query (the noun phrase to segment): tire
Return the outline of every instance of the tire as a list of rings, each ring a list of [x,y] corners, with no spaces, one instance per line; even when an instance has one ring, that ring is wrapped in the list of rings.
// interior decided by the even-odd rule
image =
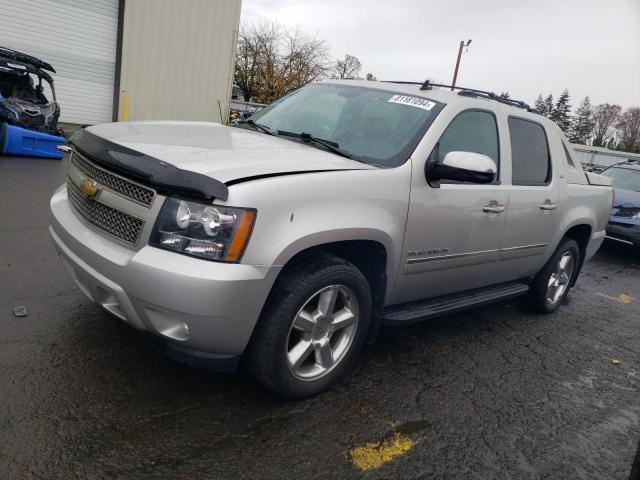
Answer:
[[[304,263],[299,262],[279,278],[275,285],[259,320],[243,359],[246,368],[259,383],[277,395],[286,398],[301,398],[317,394],[338,382],[352,367],[365,340],[370,322],[372,303],[370,287],[364,275],[352,264],[332,255],[310,258]],[[321,315],[330,310],[337,315]],[[334,296],[334,306],[330,307]]]
[[[535,277],[530,285],[530,289],[526,297],[526,302],[529,308],[534,311],[547,314],[556,311],[563,302],[568,294],[573,281],[579,272],[580,258],[580,251],[577,242],[569,238],[565,238],[545,265]],[[564,269],[560,265],[561,259],[564,263]]]

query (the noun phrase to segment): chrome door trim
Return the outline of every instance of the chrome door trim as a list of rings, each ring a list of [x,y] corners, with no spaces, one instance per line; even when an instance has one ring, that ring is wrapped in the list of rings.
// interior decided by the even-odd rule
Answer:
[[[410,265],[420,263],[426,263],[430,262],[448,260],[489,255],[497,253],[506,252],[526,251],[526,250],[543,248],[548,246],[548,242],[543,244],[536,244],[504,248],[462,253],[456,254],[441,255],[437,256],[421,258],[413,258],[407,259],[406,263]]]
[[[510,247],[500,249],[501,252],[509,252],[526,250],[539,248],[543,248],[548,246],[548,243],[543,243],[539,244],[526,245],[522,246]]]
[[[500,251],[498,249],[490,249],[492,250],[487,250],[454,254],[436,256],[423,258],[414,258],[408,259],[406,263],[409,264],[423,263],[437,261],[454,259],[472,257],[494,254]]]

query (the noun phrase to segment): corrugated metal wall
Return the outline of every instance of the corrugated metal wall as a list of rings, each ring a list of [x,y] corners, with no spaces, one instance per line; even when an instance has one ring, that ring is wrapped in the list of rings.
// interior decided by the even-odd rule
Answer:
[[[117,29],[118,0],[0,0],[0,45],[30,54],[49,62],[58,71],[54,77],[56,92],[61,108],[61,121],[81,124],[111,121],[112,115]]]
[[[199,120],[221,122],[220,110],[225,118],[229,108],[233,72],[233,65],[242,0],[126,0],[123,36],[119,110],[121,120],[126,114],[125,109],[128,102],[128,119]]]

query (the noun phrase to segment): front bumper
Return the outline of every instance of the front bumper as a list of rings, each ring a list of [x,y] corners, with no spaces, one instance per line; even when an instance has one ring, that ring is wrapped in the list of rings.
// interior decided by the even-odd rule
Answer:
[[[607,231],[607,239],[626,244],[640,247],[640,221],[623,218],[612,217],[607,226],[606,233]]]
[[[145,245],[137,251],[116,243],[90,228],[72,211],[67,199],[66,187],[55,192],[51,200],[52,222],[50,234],[67,270],[84,294],[101,307],[136,329],[151,333],[162,340],[162,349],[171,356],[186,363],[199,364],[198,359],[216,361],[228,365],[243,352],[250,338],[265,301],[279,271],[279,267],[219,263],[196,259]]]

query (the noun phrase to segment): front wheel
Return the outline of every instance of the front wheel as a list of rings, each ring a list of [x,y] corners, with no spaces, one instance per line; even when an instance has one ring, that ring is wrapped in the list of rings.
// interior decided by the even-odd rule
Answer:
[[[276,284],[257,326],[245,356],[245,364],[254,377],[269,390],[285,398],[298,398],[316,394],[337,382],[351,367],[366,337],[371,315],[371,292],[366,278],[354,265],[336,257],[327,255],[285,272]]]
[[[527,303],[532,310],[543,313],[555,312],[569,292],[573,279],[577,275],[580,258],[580,251],[577,243],[571,239],[565,239],[542,269],[536,276],[530,286],[530,290],[527,296]]]

